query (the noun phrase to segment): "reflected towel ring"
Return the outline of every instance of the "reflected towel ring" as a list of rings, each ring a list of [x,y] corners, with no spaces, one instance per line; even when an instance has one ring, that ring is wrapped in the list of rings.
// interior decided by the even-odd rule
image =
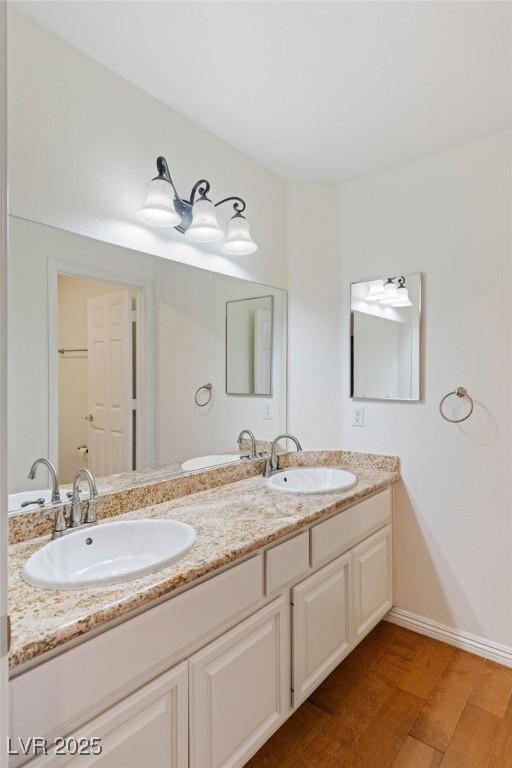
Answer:
[[[466,420],[470,417],[473,412],[474,407],[474,403],[472,398],[464,387],[461,386],[456,388],[454,391],[450,392],[443,397],[439,405],[439,409],[442,417],[448,422],[453,423],[460,423]],[[454,395],[460,398],[467,398],[470,404],[470,409],[468,413],[461,418],[456,419],[448,418],[443,411],[443,405],[446,400]]]
[[[213,385],[209,382],[208,384],[202,385],[197,389],[194,398],[196,405],[200,407],[205,407],[211,401]],[[207,398],[204,402],[200,402],[199,397],[200,393],[204,390],[207,391]]]

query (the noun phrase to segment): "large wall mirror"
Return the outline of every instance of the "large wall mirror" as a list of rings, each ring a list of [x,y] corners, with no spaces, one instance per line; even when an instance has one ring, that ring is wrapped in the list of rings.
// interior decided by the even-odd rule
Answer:
[[[98,480],[99,491],[140,483],[150,467],[152,479],[239,459],[238,432],[247,427],[263,444],[286,429],[286,291],[214,273],[36,223],[12,217],[10,230],[8,335],[9,438],[8,485],[11,512],[26,502],[37,504],[48,484],[42,469],[33,482],[26,477],[34,459],[47,456],[57,467],[61,484],[70,484],[78,468],[88,467]]]
[[[368,281],[353,283],[351,287],[351,397],[358,399],[389,400],[404,400],[415,401],[420,399],[420,343],[421,321],[421,272],[393,277],[382,277]]]

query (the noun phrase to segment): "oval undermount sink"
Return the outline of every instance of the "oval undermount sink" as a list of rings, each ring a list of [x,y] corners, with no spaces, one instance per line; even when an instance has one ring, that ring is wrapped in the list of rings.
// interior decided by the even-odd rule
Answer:
[[[183,462],[180,467],[185,471],[194,471],[234,462],[240,460],[240,454],[217,454],[213,455],[209,455],[193,458]]]
[[[108,585],[136,578],[168,566],[184,555],[193,545],[196,539],[196,531],[188,524],[173,520],[148,520],[118,521],[80,529],[50,542],[34,553],[25,564],[21,573],[23,579],[32,585],[50,589],[68,590],[89,588]]]
[[[311,468],[294,468],[281,471],[270,477],[267,482],[270,489],[286,493],[313,494],[339,492],[351,489],[357,484],[357,477],[352,473],[341,469],[325,467],[313,467]]]

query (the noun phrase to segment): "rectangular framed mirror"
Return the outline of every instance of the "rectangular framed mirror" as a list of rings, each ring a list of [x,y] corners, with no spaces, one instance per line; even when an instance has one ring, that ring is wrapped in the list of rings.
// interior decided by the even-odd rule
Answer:
[[[230,395],[248,395],[268,397],[272,396],[272,372],[273,336],[273,295],[264,296],[226,302],[226,393]]]
[[[63,499],[78,469],[88,467],[96,478],[99,494],[226,463],[235,462],[248,455],[250,447],[236,441],[242,428],[253,431],[260,453],[277,434],[286,431],[286,291],[195,267],[11,216],[9,263],[9,416],[8,494],[10,512],[49,506],[49,478],[42,467],[34,480],[27,478],[33,460],[45,456],[56,466]]]
[[[352,398],[370,400],[420,401],[421,290],[421,272],[391,277],[383,277],[351,284],[351,370],[350,393]]]

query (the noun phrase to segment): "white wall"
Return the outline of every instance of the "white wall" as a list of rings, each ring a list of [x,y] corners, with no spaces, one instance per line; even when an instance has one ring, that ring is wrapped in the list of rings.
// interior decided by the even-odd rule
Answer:
[[[185,118],[11,10],[8,19],[10,210],[12,214],[139,250],[221,272],[283,287],[285,278],[285,181]],[[189,244],[176,232],[163,233],[140,224],[134,214],[143,202],[148,181],[156,174],[155,161],[160,153],[166,156],[180,193],[187,197],[195,181],[206,176],[211,181],[214,200],[236,193],[246,199],[252,234],[260,246],[257,253],[248,257],[226,258],[219,251]],[[222,206],[224,218],[229,217],[229,206]]]
[[[512,488],[510,464],[512,455],[512,237],[511,214],[512,188],[512,134],[502,133],[340,186],[336,219],[340,228],[330,244],[324,241],[317,252],[306,236],[303,248],[298,230],[289,252],[291,298],[290,341],[293,358],[290,368],[290,428],[314,447],[335,443],[349,449],[397,454],[401,457],[403,481],[396,521],[397,607],[512,647],[512,569],[509,562],[512,537]],[[352,428],[352,402],[349,398],[349,282],[416,270],[424,272],[423,317],[423,403],[365,403],[365,428]],[[465,385],[476,400],[475,415],[461,427],[444,422],[437,411],[440,398],[458,385]],[[291,207],[294,228],[309,211],[323,210],[328,189],[300,189],[302,207]],[[323,403],[312,401],[315,375],[320,378]],[[317,259],[323,269],[314,281]],[[325,330],[329,344],[321,337]]]
[[[341,258],[337,239],[338,225],[338,186],[333,184],[290,184],[288,194],[288,212],[287,221],[289,310],[288,315],[288,426],[299,438],[306,450],[338,448],[342,445],[341,422],[342,375],[341,368],[341,346],[343,342],[342,300],[348,296],[349,286],[341,283]]]

